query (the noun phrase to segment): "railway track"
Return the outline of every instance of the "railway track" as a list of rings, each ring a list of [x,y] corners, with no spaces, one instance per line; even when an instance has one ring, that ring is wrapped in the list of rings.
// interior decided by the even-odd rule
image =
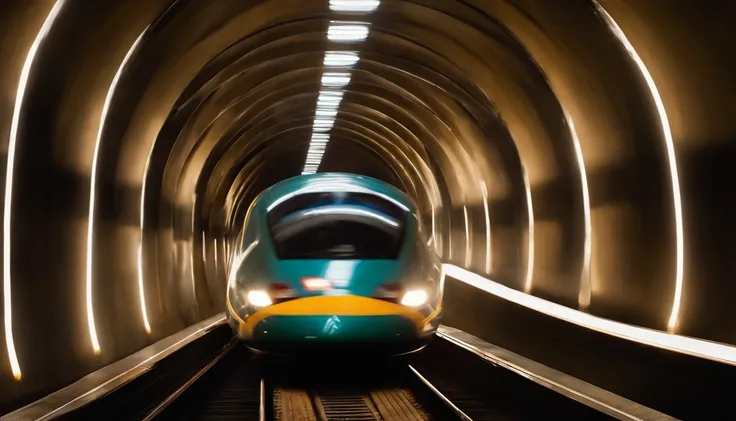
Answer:
[[[467,362],[449,368],[447,360],[458,356],[446,354],[449,350],[433,347],[418,355],[400,359],[369,361],[352,358],[280,361],[253,355],[240,345],[230,344],[211,367],[202,370],[185,385],[174,392],[143,419],[150,420],[184,420],[335,421],[342,420],[371,421],[410,421],[576,419],[587,420],[612,419],[603,414],[548,390],[520,379],[509,379],[503,371],[483,361]],[[476,381],[479,390],[472,390]]]
[[[542,420],[552,419],[581,420],[669,421],[675,418],[513,353],[455,328],[442,326],[435,338],[422,352],[401,358],[378,359],[370,347],[343,349],[321,348],[296,360],[278,359],[255,354],[234,340],[230,328],[214,317],[95,372],[73,384],[0,418],[4,420],[237,420],[275,421],[282,420]]]
[[[271,387],[268,391],[273,400],[273,419],[277,421],[297,420],[320,421],[345,420],[426,421],[458,418],[450,412],[435,398],[429,400],[426,391],[411,379],[412,374],[407,365],[393,362],[374,363],[358,368],[330,370],[321,370],[300,363],[295,371],[292,367],[278,367],[269,372],[266,377]]]
[[[421,353],[406,357],[380,360],[350,353],[329,357],[287,360],[255,355],[233,340],[223,347],[198,346],[158,366],[144,375],[98,399],[94,403],[64,415],[63,419],[146,420],[212,420],[304,421],[371,420],[385,421],[518,420],[558,419],[592,421],[612,418],[605,414],[493,364],[446,341],[438,338]]]
[[[299,389],[283,388],[276,388],[274,392],[274,419],[278,421],[296,420],[319,421],[345,420],[376,421],[384,420],[389,421],[428,421],[434,419],[415,400],[411,391],[400,388],[391,388],[375,390],[317,391]]]
[[[169,396],[144,419],[155,420],[217,420],[330,421],[334,420],[425,421],[461,419],[421,382],[405,364],[398,361],[374,361],[355,369],[346,358],[339,367],[329,367],[337,361],[327,359],[320,361],[271,361],[267,358],[252,355],[241,346],[231,345],[216,364],[190,381],[185,390],[181,388]]]

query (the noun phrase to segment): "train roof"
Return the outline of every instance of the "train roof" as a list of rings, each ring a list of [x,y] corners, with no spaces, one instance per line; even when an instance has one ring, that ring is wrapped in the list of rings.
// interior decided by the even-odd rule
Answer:
[[[374,194],[388,201],[392,202],[398,206],[412,212],[416,210],[416,206],[408,195],[392,185],[371,177],[347,173],[319,173],[296,176],[279,182],[264,190],[259,196],[257,206],[270,210],[279,204],[297,195],[307,193],[332,192],[353,192]]]

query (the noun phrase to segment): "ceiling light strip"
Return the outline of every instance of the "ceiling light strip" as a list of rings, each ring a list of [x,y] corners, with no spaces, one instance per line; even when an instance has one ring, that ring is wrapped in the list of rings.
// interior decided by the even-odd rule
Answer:
[[[365,13],[374,11],[380,6],[380,0],[330,0],[329,6],[331,11],[340,12]]]
[[[318,96],[312,130],[312,135],[302,174],[313,174],[317,172],[330,139],[330,132],[334,125],[344,94],[343,90],[351,81],[351,70],[358,62],[360,58],[358,51],[326,51],[323,61],[323,65],[326,70],[321,77],[322,88]],[[355,22],[331,21],[327,31],[327,37],[329,41],[338,42],[361,42],[367,39],[370,29],[370,24],[366,22]],[[380,4],[380,0],[330,0],[330,10],[338,12],[361,13],[369,13],[375,11]]]

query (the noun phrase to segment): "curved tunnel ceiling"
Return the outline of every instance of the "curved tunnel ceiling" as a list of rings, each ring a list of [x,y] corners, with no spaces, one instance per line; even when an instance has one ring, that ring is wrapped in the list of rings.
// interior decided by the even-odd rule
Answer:
[[[688,1],[644,2],[578,0],[565,2],[506,0],[397,0],[342,2],[366,6],[360,12],[332,11],[330,1],[130,0],[113,5],[93,0],[12,1],[2,6],[0,81],[4,92],[0,119],[7,159],[4,202],[3,283],[4,346],[0,352],[0,385],[11,392],[3,407],[15,407],[220,311],[234,241],[250,201],[268,185],[303,172],[310,156],[322,171],[356,172],[385,180],[414,197],[445,261],[522,292],[609,320],[736,345],[730,281],[733,274],[734,198],[723,194],[736,137],[732,100],[736,97],[736,56],[728,41],[736,10],[725,1],[700,8]],[[366,39],[335,39],[329,28],[347,24],[364,28]],[[344,86],[324,86],[326,71],[350,76]],[[314,137],[315,114],[335,118]],[[333,103],[325,92],[341,92]]]

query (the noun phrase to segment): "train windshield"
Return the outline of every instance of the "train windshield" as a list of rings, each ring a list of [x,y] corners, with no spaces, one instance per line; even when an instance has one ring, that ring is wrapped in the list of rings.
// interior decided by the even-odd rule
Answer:
[[[298,195],[282,203],[268,213],[268,223],[277,256],[281,259],[396,259],[399,255],[404,235],[407,212],[393,203],[374,195],[362,193],[340,192],[323,192]]]

